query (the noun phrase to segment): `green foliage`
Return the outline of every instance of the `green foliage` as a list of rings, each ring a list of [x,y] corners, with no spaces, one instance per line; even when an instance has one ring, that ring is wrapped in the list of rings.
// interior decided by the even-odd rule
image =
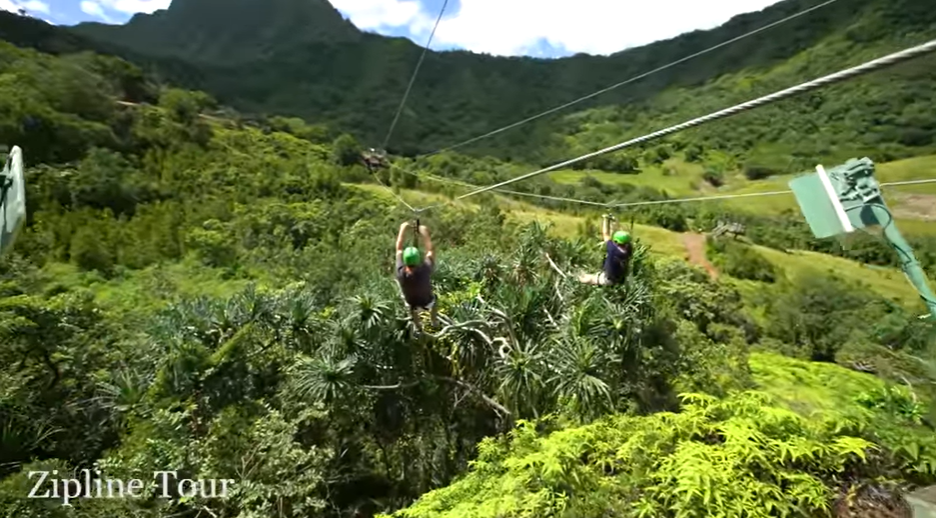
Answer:
[[[175,121],[185,124],[192,124],[201,112],[214,106],[214,102],[208,95],[201,92],[190,92],[175,88],[167,88],[160,94],[158,105],[166,110]]]
[[[723,238],[716,238],[708,237],[707,242],[707,255],[722,272],[737,278],[769,283],[775,282],[778,274],[773,264],[751,247],[734,240]]]
[[[778,516],[829,512],[839,478],[892,468],[891,451],[883,451],[863,436],[862,430],[873,420],[873,413],[832,413],[821,418],[805,417],[787,409],[774,398],[759,392],[740,392],[722,400],[699,394],[683,394],[686,403],[679,414],[660,413],[644,417],[615,416],[581,428],[571,428],[540,437],[532,423],[521,423],[508,440],[484,440],[469,475],[448,487],[430,492],[409,508],[392,515],[397,517],[514,516],[602,516],[609,511],[619,516]]]
[[[346,134],[341,134],[332,144],[333,161],[338,164],[344,166],[348,166],[359,163],[361,160],[362,147],[353,136]]]
[[[880,410],[889,414],[897,416],[920,425],[923,412],[923,408],[911,391],[901,387],[896,386],[879,389],[869,393],[860,394],[857,399],[859,403],[869,408]]]
[[[723,185],[724,181],[724,173],[718,170],[709,168],[705,171],[703,175],[703,179],[715,187],[719,187]]]

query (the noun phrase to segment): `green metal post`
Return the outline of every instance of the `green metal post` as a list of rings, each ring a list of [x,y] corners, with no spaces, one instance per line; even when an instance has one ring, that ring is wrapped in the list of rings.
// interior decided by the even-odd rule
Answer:
[[[830,175],[836,184],[843,205],[857,203],[861,205],[851,207],[854,211],[849,214],[849,218],[855,222],[855,227],[876,224],[881,226],[884,237],[898,255],[902,269],[910,282],[916,289],[929,310],[931,318],[936,322],[936,296],[929,287],[926,274],[913,252],[912,248],[899,231],[889,210],[881,194],[880,187],[874,176],[874,163],[866,158],[859,160],[851,159],[845,165],[835,169]]]
[[[0,255],[10,250],[26,217],[26,209],[22,150],[14,145],[7,158],[3,169],[0,173]]]
[[[874,164],[869,158],[850,160],[843,165],[827,171],[818,165],[816,173],[796,178],[790,184],[814,235],[820,238],[842,235],[871,226],[882,227],[884,237],[898,255],[901,267],[910,283],[916,288],[929,311],[931,318],[936,322],[936,298],[928,284],[926,275],[909,244],[896,227],[893,217],[881,194],[880,186],[874,177]]]
[[[890,245],[897,253],[900,259],[901,267],[912,285],[918,290],[922,299],[929,309],[931,318],[936,322],[936,298],[928,285],[926,274],[914,254],[912,248],[893,223],[892,215],[884,205],[879,206],[875,205],[870,207],[880,219],[887,218],[891,222],[883,227],[884,236]]]

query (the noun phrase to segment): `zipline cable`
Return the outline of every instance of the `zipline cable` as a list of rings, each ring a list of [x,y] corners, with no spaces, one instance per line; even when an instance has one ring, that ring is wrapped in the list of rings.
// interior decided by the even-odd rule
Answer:
[[[790,190],[765,192],[709,196],[690,198],[685,198],[624,203],[618,204],[608,204],[609,207],[617,208],[637,206],[658,204],[677,203],[723,199],[763,196],[768,196],[794,193]],[[930,183],[936,183],[936,178],[931,179],[926,179],[907,181],[879,183],[881,187],[923,184]]]
[[[449,0],[445,0],[440,11],[434,26],[429,36],[428,40],[418,61],[404,94],[381,148],[385,150],[407,100],[422,63],[429,49],[432,40],[439,24],[442,18]]]
[[[457,180],[431,175],[421,175],[391,163],[390,166],[405,174],[411,175],[421,180],[427,180],[439,183],[445,183],[475,189],[480,188],[480,186]],[[558,201],[570,201],[578,203],[599,206],[606,206],[607,204],[597,202],[537,194],[504,189],[498,189],[494,192],[512,195],[532,197],[538,197]],[[443,204],[437,204],[432,206],[420,209],[416,212],[422,212]]]
[[[637,206],[716,200],[791,194],[793,190],[771,191],[707,196],[622,203],[604,203],[585,200],[517,191],[500,189],[495,192],[519,196],[538,198],[555,201],[576,203],[607,208],[621,208]],[[478,188],[479,186],[456,180],[429,175],[424,176],[408,171],[393,165],[402,172],[415,176],[420,179],[474,188]],[[936,183],[936,178],[924,179],[879,183],[880,187],[900,186]],[[446,204],[441,203],[420,209],[415,212],[423,212],[432,208]]]
[[[841,81],[918,57],[936,50],[936,39],[926,43],[885,56],[845,70],[841,71],[743,103],[676,125],[593,152],[501,182],[462,195],[451,201],[456,201],[568,166],[597,156],[629,147],[736,114]]]
[[[372,172],[372,175],[375,179],[381,185],[402,204],[415,213],[421,212],[421,210],[418,210],[408,203],[389,186],[384,183],[377,175],[376,172]]]
[[[665,70],[749,37],[792,20],[838,1],[839,0],[828,0],[822,3],[728,40],[644,73],[638,75],[561,105],[554,107],[543,112],[456,144],[445,147],[421,156],[428,157],[447,151],[453,150],[512,129],[608,92]]]
[[[828,0],[822,3],[715,45],[657,68],[633,77],[533,116],[451,146],[446,147],[421,156],[427,157],[458,148],[503,132],[572,106],[579,103],[688,61],[792,20],[831,4],[839,0]],[[429,47],[427,43],[392,123],[382,147],[385,149],[404,106],[419,69]],[[448,0],[442,6],[434,28],[429,38],[430,43],[445,10]],[[530,193],[497,189],[498,192],[529,197]],[[405,173],[420,177],[420,176],[390,162],[390,166]],[[445,204],[437,204],[417,210],[410,208],[415,212],[422,212]],[[577,201],[581,203],[590,204],[595,202]]]

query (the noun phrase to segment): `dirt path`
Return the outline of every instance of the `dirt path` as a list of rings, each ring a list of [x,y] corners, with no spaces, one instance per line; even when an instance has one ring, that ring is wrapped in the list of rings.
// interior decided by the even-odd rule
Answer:
[[[706,238],[704,234],[686,233],[683,236],[683,241],[687,249],[689,261],[693,264],[699,265],[705,268],[713,279],[717,279],[719,274],[716,268],[707,260],[705,251],[706,245]]]
[[[895,217],[911,219],[918,219],[926,221],[936,221],[936,196],[925,194],[916,194],[897,192],[887,193],[890,198],[897,202],[892,210]]]

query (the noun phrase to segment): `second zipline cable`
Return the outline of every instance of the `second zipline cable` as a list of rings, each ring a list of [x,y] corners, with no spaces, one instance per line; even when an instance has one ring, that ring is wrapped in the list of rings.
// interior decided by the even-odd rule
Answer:
[[[828,0],[822,3],[776,21],[682,58],[599,90],[529,117],[450,146],[445,147],[422,156],[430,156],[459,148],[495,135],[533,121],[603,94],[665,70],[749,37],[797,18],[834,3],[839,0]]]
[[[502,187],[509,184],[552,171],[604,154],[629,147],[736,114],[797,95],[899,63],[936,51],[936,39],[926,43],[876,59],[854,67],[818,78],[801,84],[682,123],[593,152],[486,187],[458,196],[454,201]]]

